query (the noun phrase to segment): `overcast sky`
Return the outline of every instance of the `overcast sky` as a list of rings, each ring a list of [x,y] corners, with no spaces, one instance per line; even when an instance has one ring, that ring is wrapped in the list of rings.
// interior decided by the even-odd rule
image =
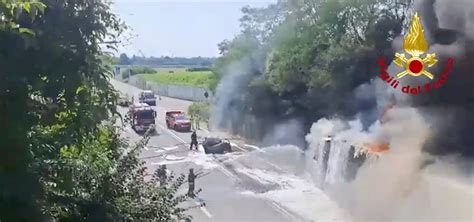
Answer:
[[[125,52],[129,55],[139,55],[139,49],[146,56],[177,56],[190,57],[195,56],[210,57],[218,55],[217,44],[225,39],[231,39],[240,32],[239,20],[242,15],[240,9],[244,6],[249,5],[255,7],[263,7],[277,0],[173,0],[113,0],[114,4],[112,6],[113,11],[119,15],[123,21],[132,28],[132,32],[135,36],[128,45],[121,49],[121,52]]]

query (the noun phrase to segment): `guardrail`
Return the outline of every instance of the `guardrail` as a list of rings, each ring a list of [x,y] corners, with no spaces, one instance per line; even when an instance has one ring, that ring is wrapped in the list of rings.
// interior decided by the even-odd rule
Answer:
[[[197,87],[176,85],[160,84],[144,80],[136,76],[132,76],[127,79],[122,79],[119,77],[115,78],[120,81],[125,82],[141,89],[148,90],[152,90],[156,94],[163,96],[180,99],[192,101],[197,102],[201,102],[209,100],[213,97],[212,92],[206,89]],[[205,96],[206,92],[208,93],[208,97]]]

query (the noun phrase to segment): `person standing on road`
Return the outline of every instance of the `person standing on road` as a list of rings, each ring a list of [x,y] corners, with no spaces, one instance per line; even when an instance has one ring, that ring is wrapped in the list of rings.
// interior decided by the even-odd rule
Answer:
[[[166,165],[161,165],[160,168],[158,168],[156,172],[160,183],[160,186],[164,186],[166,184],[167,176],[167,170]]]
[[[197,135],[195,129],[191,135],[191,139],[190,150],[194,149],[193,148],[193,144],[194,145],[196,150],[197,150],[197,146],[198,144],[197,139]]]
[[[188,180],[188,196],[192,198],[195,198],[195,194],[194,191],[195,187],[195,183],[196,175],[195,176],[193,168],[192,168],[189,169]]]
[[[195,198],[199,199],[199,200],[201,199],[197,197],[195,191],[195,179],[203,176],[203,172],[199,172],[195,174],[193,168],[190,168],[189,171],[188,178],[188,182],[189,186],[188,189],[188,196],[194,199]],[[200,189],[197,191],[199,192],[202,190]],[[203,204],[204,207],[205,205],[205,203],[201,203]],[[207,175],[206,173],[204,176]]]

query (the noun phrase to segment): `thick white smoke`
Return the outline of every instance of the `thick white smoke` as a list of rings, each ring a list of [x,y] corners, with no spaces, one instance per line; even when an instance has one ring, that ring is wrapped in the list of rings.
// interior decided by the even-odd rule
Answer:
[[[268,129],[263,138],[260,146],[270,146],[275,144],[286,145],[293,145],[301,148],[306,146],[303,139],[302,139],[306,133],[303,126],[301,122],[295,119],[285,121],[281,123],[275,124],[275,126],[270,129]]]
[[[375,99],[375,109],[364,110],[351,121],[339,119],[322,119],[313,124],[310,133],[305,137],[309,147],[305,152],[305,170],[319,185],[330,182],[329,186],[324,187],[339,204],[352,213],[356,220],[365,221],[405,220],[428,221],[474,221],[473,177],[458,170],[461,162],[474,172],[472,162],[450,156],[455,160],[447,161],[443,158],[434,157],[425,152],[424,146],[431,141],[443,150],[459,150],[467,148],[454,147],[434,141],[441,137],[457,146],[473,145],[471,140],[472,119],[459,117],[451,106],[464,110],[474,110],[466,108],[468,99],[472,99],[472,76],[474,32],[474,1],[468,0],[445,1],[439,0],[416,0],[416,8],[421,15],[430,46],[429,53],[436,53],[439,59],[439,69],[444,68],[446,57],[453,57],[463,64],[463,68],[448,78],[448,82],[437,94],[426,94],[415,97],[393,89],[378,79],[361,86],[355,91],[356,99],[367,102]],[[332,163],[340,163],[348,160],[342,150],[348,151],[347,144],[363,148],[365,142],[376,142],[384,141],[390,143],[390,151],[372,160],[366,160],[353,181],[337,184],[333,174],[327,179],[328,168],[334,171],[335,167],[331,164],[325,165],[322,157],[324,153],[324,139],[331,135],[334,141],[344,141],[345,146],[340,142],[339,150],[330,155]],[[245,76],[247,64],[241,62],[230,69],[231,74],[222,81],[217,94],[223,95],[216,108],[219,122],[229,118],[233,122],[239,122],[237,112],[235,118],[231,112],[238,107],[232,105],[232,100],[237,100],[242,89],[239,84],[246,81]],[[287,126],[286,132],[294,132],[295,124],[284,125],[267,134],[268,144],[274,143],[287,144],[280,138],[288,138],[283,129]],[[382,125],[377,121],[382,111],[387,105],[392,94],[396,97],[397,105],[388,115],[390,120]],[[275,161],[299,160],[298,154],[290,157],[275,152]],[[398,51],[402,50],[402,36],[393,42],[394,48]],[[403,78],[401,84],[422,84],[416,79]],[[402,70],[392,64],[388,71],[392,76]],[[455,134],[466,134],[466,137],[452,137],[446,133],[456,128]],[[448,29],[456,31],[454,36],[438,29]],[[435,74],[440,74],[439,70],[430,70]],[[338,145],[333,145],[330,149],[338,149]],[[439,105],[435,109],[431,105]],[[337,169],[341,174],[345,171]],[[468,142],[461,143],[461,139]]]
[[[394,215],[402,205],[401,202],[412,193],[421,178],[420,173],[420,167],[423,160],[421,148],[428,130],[424,127],[425,125],[416,111],[412,109],[394,109],[391,113],[391,121],[383,125],[380,130],[389,136],[390,152],[382,155],[377,161],[373,161],[365,165],[360,169],[356,178],[347,188],[346,193],[347,197],[338,197],[343,198],[351,197],[349,202],[345,202],[357,218],[364,219],[377,220],[394,219]]]
[[[466,221],[472,219],[473,200],[474,194],[467,189],[473,185],[468,183],[469,179],[465,177],[463,182],[458,182],[445,178],[446,174],[460,178],[453,165],[449,166],[441,162],[437,162],[429,167],[423,167],[432,157],[422,151],[423,144],[430,134],[430,126],[415,108],[394,108],[389,115],[390,121],[382,125],[377,122],[367,131],[362,131],[361,124],[356,124],[357,120],[349,123],[336,119],[332,120],[322,119],[313,125],[311,133],[306,136],[311,148],[306,152],[307,156],[311,156],[321,151],[323,138],[328,135],[333,135],[333,141],[347,140],[353,145],[364,141],[374,141],[379,134],[391,135],[386,138],[390,144],[390,151],[381,155],[375,161],[366,161],[359,170],[353,182],[328,185],[325,188],[340,205],[351,212],[356,220],[365,221],[400,220],[449,220]],[[338,148],[345,150],[345,146],[332,146],[331,152],[337,152]],[[313,161],[312,167],[316,173],[321,165]],[[443,169],[444,173],[440,175],[440,169]],[[312,175],[319,179],[320,175]]]
[[[456,156],[442,157],[434,157],[425,152],[424,146],[431,142],[441,150],[470,150],[469,143],[461,143],[460,138],[470,138],[448,134],[450,129],[468,129],[460,119],[464,118],[458,110],[468,109],[464,99],[472,93],[465,91],[467,85],[461,82],[471,82],[470,75],[458,76],[471,69],[460,69],[449,80],[448,85],[439,90],[443,95],[438,97],[429,95],[415,96],[402,93],[389,87],[379,80],[363,85],[356,90],[356,98],[362,101],[369,101],[376,96],[376,110],[365,110],[350,124],[338,119],[331,120],[323,119],[314,124],[310,133],[306,138],[312,150],[307,152],[308,157],[321,152],[323,137],[333,133],[334,139],[345,140],[352,144],[359,144],[365,140],[369,142],[379,141],[381,137],[390,144],[390,151],[381,155],[374,161],[366,161],[359,170],[355,179],[351,182],[332,185],[325,187],[331,195],[335,199],[357,219],[361,221],[410,220],[472,221],[474,217],[474,209],[473,162]],[[419,0],[416,7],[424,18],[425,32],[431,44],[429,53],[435,52],[441,62],[448,57],[452,57],[463,63],[457,64],[470,68],[469,51],[473,47],[466,44],[472,40],[472,29],[474,14],[474,1],[449,1]],[[388,122],[381,125],[378,121],[374,122],[388,102],[389,95],[395,95],[398,106],[390,111]],[[388,71],[392,76],[401,69],[392,64]],[[401,37],[393,43],[395,49],[402,50]],[[415,79],[406,79],[399,85],[420,83]],[[440,144],[436,137],[443,137],[444,141],[452,142]],[[455,30],[456,34],[452,37],[449,32],[438,29]],[[468,133],[458,130],[454,132],[463,134]],[[368,123],[373,123],[370,127],[364,126]],[[432,70],[436,75],[440,71]],[[408,108],[414,104],[417,108]],[[339,149],[336,145],[330,149]],[[446,64],[440,62],[441,68]],[[457,147],[449,147],[448,143]],[[459,169],[466,169],[467,173]]]
[[[216,100],[212,107],[211,114],[211,123],[214,124],[213,128],[215,127],[223,129],[233,129],[234,122],[238,121],[241,115],[239,112],[239,102],[243,87],[248,84],[248,76],[250,72],[250,58],[245,58],[232,63],[225,69],[225,74],[219,83],[216,90]]]

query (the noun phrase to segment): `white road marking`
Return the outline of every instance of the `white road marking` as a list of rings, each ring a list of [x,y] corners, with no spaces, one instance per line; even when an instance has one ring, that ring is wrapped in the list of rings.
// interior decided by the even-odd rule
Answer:
[[[199,207],[200,209],[207,217],[212,218],[213,216],[207,209],[204,205],[203,207],[201,202],[200,204],[198,201],[195,201],[195,203],[197,206],[201,206]]]
[[[161,153],[167,151],[169,151],[174,150],[179,148],[179,146],[171,146],[169,147],[158,147],[154,149],[158,149],[154,151],[158,153]]]
[[[287,210],[281,206],[277,203],[273,201],[270,201],[270,202],[277,210],[278,211],[290,219],[292,220],[290,221],[296,221],[297,218]]]
[[[180,157],[173,155],[165,155],[164,158],[165,160],[172,161],[181,161],[186,159],[188,157]]]
[[[166,131],[172,136],[180,142],[185,143],[186,143],[185,141],[175,134],[168,129],[167,129],[163,126],[160,124],[157,125],[163,130]]]

